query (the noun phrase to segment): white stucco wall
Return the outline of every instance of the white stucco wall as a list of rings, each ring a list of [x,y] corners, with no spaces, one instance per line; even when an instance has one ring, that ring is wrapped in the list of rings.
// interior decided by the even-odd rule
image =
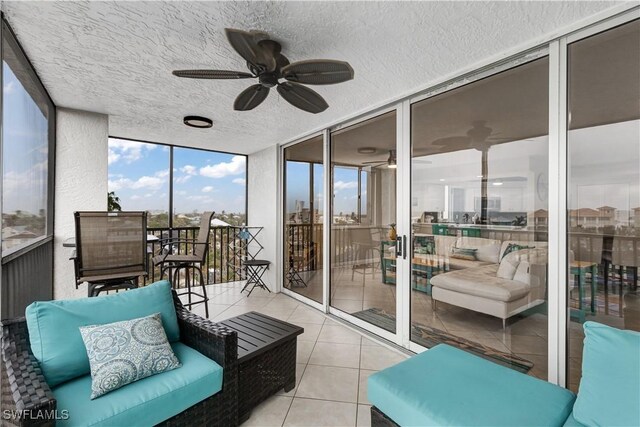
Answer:
[[[83,286],[76,290],[74,283],[74,272],[73,265],[69,258],[73,250],[62,246],[64,240],[75,235],[73,212],[80,210],[107,210],[108,154],[109,121],[107,115],[93,113],[82,111],[58,108],[57,116],[56,168],[55,173],[54,282],[54,299],[62,299],[83,297],[87,295],[87,288]]]
[[[277,262],[278,234],[279,230],[278,221],[278,208],[280,204],[278,196],[278,147],[274,146],[248,156],[248,225],[265,227],[257,238],[264,247],[264,249],[257,258],[272,261],[270,268],[263,277],[265,282],[271,291],[280,291],[281,287],[279,281],[281,277],[280,271],[281,267]]]

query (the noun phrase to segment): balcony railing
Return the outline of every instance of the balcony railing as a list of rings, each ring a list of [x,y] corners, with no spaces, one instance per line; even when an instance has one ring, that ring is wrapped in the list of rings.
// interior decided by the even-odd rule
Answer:
[[[244,270],[241,266],[241,262],[246,256],[246,249],[240,236],[242,228],[231,226],[212,227],[209,238],[209,248],[203,272],[207,284],[214,284],[238,281],[246,279]],[[199,231],[199,227],[176,227],[172,229],[165,227],[147,228],[148,233],[161,239],[170,237],[174,239],[196,239]],[[161,279],[159,268],[155,268],[150,263],[149,272],[145,284],[154,282]],[[171,247],[173,254],[182,254],[190,252],[192,244],[178,244]],[[154,255],[160,254],[162,242],[149,242]]]

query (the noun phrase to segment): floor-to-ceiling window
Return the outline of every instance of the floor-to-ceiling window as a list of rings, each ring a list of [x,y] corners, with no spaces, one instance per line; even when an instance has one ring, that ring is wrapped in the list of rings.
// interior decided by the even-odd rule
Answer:
[[[24,308],[33,301],[51,299],[53,295],[52,273],[53,233],[54,156],[55,150],[55,107],[7,23],[3,19],[1,24],[2,40],[2,100],[1,137],[2,181],[0,186],[2,213],[1,247],[2,263],[2,302],[0,309],[2,319],[24,314]]]
[[[331,243],[330,305],[391,333],[396,333],[396,275],[394,230],[396,219],[396,112],[392,111],[331,133],[331,178],[333,194],[331,205]]]
[[[547,192],[548,170],[548,59],[545,57],[413,104],[411,109],[412,177],[411,209],[412,227],[411,340],[426,347],[442,342],[455,342],[486,358],[542,378],[547,379],[547,231],[548,201]]]
[[[148,210],[148,226],[152,228],[173,228],[199,226],[201,213],[205,211],[214,211],[218,226],[232,225],[237,226],[246,224],[246,156],[191,148],[173,146],[111,137],[109,141],[108,170],[109,177],[108,184],[109,197],[123,210]]]
[[[640,21],[637,20],[568,45],[568,184],[567,193],[568,263],[567,296],[569,315],[567,362],[567,387],[577,391],[581,375],[583,330],[584,320],[593,320],[619,328],[640,331],[640,293],[638,289],[638,269],[640,265]]]
[[[323,201],[324,176],[323,157],[323,136],[317,136],[284,149],[284,190],[283,194],[284,212],[283,243],[284,241],[283,266],[284,287],[319,303],[323,302]]]
[[[640,329],[640,294],[637,288],[640,262],[640,28],[637,10],[549,41],[548,46],[535,46],[519,55],[490,65],[385,107],[386,114],[329,125],[325,168],[330,175],[326,189],[330,199],[328,251],[331,269],[323,286],[330,300],[326,310],[416,352],[446,342],[519,371],[578,389],[582,352],[582,323],[591,319],[624,329]],[[407,258],[395,239],[403,236],[408,229]],[[395,236],[394,223],[403,234]]]

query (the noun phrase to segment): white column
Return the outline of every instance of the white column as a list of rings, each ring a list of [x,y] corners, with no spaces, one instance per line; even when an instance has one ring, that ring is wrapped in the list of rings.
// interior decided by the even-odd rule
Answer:
[[[57,108],[57,131],[55,171],[54,282],[54,299],[78,298],[87,296],[86,284],[76,290],[73,264],[69,259],[74,249],[62,247],[64,240],[75,236],[73,212],[83,210],[99,210],[103,211],[107,209],[108,168],[108,116],[89,112]]]
[[[281,266],[278,259],[277,249],[278,236],[281,229],[279,222],[278,209],[280,210],[278,168],[278,146],[273,146],[264,150],[248,155],[248,226],[259,226],[264,228],[258,236],[258,241],[265,247],[256,258],[271,261],[269,269],[262,278],[271,291],[279,292],[281,288]]]

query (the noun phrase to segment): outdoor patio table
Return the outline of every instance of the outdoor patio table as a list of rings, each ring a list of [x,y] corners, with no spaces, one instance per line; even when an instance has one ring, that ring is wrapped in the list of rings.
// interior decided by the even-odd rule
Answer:
[[[296,375],[296,354],[297,336],[305,332],[302,327],[253,311],[217,323],[238,332],[238,409],[239,423],[243,422],[249,418],[253,408],[266,399],[283,389],[286,393],[295,387]]]

